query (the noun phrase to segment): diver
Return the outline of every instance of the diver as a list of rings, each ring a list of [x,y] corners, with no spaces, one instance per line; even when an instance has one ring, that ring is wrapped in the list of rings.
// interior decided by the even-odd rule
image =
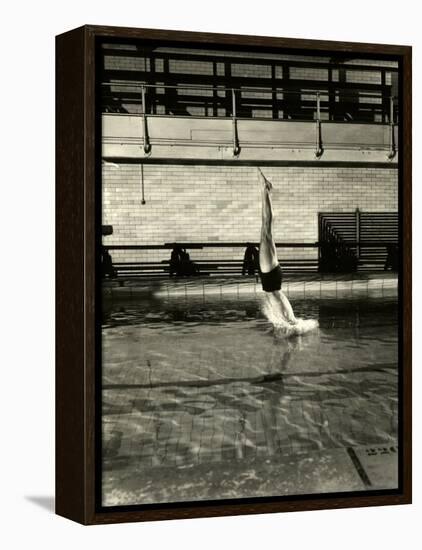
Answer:
[[[289,334],[302,334],[318,326],[318,322],[314,320],[307,320],[296,318],[291,305],[288,299],[281,289],[283,276],[282,270],[278,261],[275,243],[273,237],[273,220],[274,218],[271,199],[272,185],[258,168],[261,187],[262,201],[262,221],[259,251],[259,272],[263,289],[266,296],[266,315],[274,326],[281,327]]]

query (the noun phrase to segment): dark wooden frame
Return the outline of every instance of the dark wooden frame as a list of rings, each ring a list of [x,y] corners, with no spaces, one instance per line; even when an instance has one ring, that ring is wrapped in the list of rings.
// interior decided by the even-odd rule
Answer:
[[[56,287],[57,291],[56,310],[56,513],[83,524],[92,524],[292,511],[403,504],[411,502],[411,276],[411,46],[401,46],[248,36],[95,26],[88,25],[56,36]],[[96,124],[95,99],[96,92],[95,46],[96,38],[145,39],[158,41],[189,42],[205,46],[219,45],[294,49],[295,50],[395,56],[401,62],[402,74],[400,89],[402,100],[402,140],[400,144],[402,196],[401,208],[403,256],[401,294],[403,313],[400,325],[402,336],[401,418],[402,422],[400,467],[402,476],[402,492],[356,496],[326,496],[254,503],[208,504],[151,507],[143,510],[97,511],[95,500],[95,469],[96,457],[95,420],[98,413],[95,403],[96,371],[95,362],[96,233],[95,218],[98,207],[95,200],[96,158],[95,141]]]

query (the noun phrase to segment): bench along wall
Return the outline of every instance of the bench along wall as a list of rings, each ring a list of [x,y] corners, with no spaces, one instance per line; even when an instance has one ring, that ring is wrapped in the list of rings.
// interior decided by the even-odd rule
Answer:
[[[113,235],[102,238],[105,245],[125,245],[162,244],[168,242],[202,242],[259,241],[261,220],[260,193],[256,168],[244,166],[129,164],[103,163],[102,223],[113,225]],[[275,240],[281,242],[314,242],[318,240],[318,212],[345,212],[355,210],[393,212],[398,210],[398,173],[396,168],[336,167],[296,167],[264,167],[263,172],[274,185],[273,202],[275,217],[274,232]],[[112,251],[113,261],[161,261],[169,258],[170,250],[152,251]],[[242,259],[244,250],[227,248],[190,250],[192,259]],[[278,251],[279,259],[294,257],[312,258],[316,256],[316,249],[284,249]],[[142,181],[146,204],[142,205]]]

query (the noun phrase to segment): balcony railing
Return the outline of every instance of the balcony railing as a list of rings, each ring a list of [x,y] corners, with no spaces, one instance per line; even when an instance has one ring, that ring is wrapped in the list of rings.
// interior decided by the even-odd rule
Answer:
[[[309,121],[321,120],[356,123],[387,124],[398,124],[398,102],[396,96],[386,95],[378,91],[363,91],[356,88],[343,89],[338,86],[329,88],[292,90],[281,87],[272,88],[264,87],[237,87],[186,85],[172,85],[148,84],[141,82],[115,81],[102,83],[102,112],[107,113],[114,113],[155,116],[177,116],[249,119]]]

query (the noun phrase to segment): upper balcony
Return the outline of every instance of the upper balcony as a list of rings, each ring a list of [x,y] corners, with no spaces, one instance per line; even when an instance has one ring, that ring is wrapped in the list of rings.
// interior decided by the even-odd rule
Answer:
[[[104,158],[134,161],[143,159],[266,162],[307,162],[388,163],[397,166],[398,122],[397,69],[391,66],[377,66],[355,63],[335,66],[331,63],[292,61],[282,68],[273,60],[254,59],[255,73],[272,75],[272,79],[247,76],[250,59],[224,61],[224,68],[206,77],[193,74],[191,53],[188,62],[182,61],[192,74],[172,74],[164,72],[165,58],[163,62],[163,75],[151,71],[152,61],[148,64],[149,70],[105,70],[102,86],[102,153]],[[311,72],[317,80],[292,78],[294,71]],[[233,77],[234,67],[240,67],[238,76]],[[183,55],[172,52],[169,67],[172,59]],[[329,77],[327,81],[322,80],[324,70]],[[207,68],[210,61],[199,61]],[[212,63],[218,68],[219,57]]]

